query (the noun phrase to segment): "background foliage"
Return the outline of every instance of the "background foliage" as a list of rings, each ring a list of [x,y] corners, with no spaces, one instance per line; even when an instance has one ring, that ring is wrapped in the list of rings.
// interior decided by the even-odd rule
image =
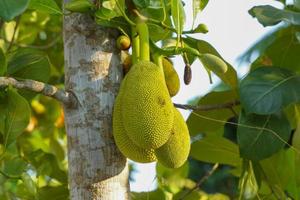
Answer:
[[[299,59],[300,51],[300,1],[296,0],[291,4],[287,4],[285,0],[281,0],[283,9],[279,9],[268,5],[256,6],[248,12],[264,26],[276,26],[275,30],[264,37],[243,54],[240,59],[249,63],[249,73],[241,79],[238,78],[234,67],[227,63],[228,69],[226,73],[221,73],[202,62],[209,73],[215,73],[226,87],[222,90],[213,90],[204,96],[194,99],[190,104],[199,105],[221,104],[238,100],[241,104],[228,108],[207,111],[193,111],[187,121],[192,140],[192,146],[189,160],[183,167],[171,170],[157,164],[158,189],[148,193],[132,193],[132,199],[289,199],[300,199],[300,175],[297,169],[299,165],[300,141],[299,105],[300,95]],[[55,100],[30,92],[9,87],[1,87],[0,95],[0,199],[44,199],[68,199],[66,148],[66,136],[63,122],[64,118],[61,106]],[[63,88],[63,73],[62,16],[62,2],[58,0],[1,0],[0,5],[0,75],[13,77],[20,80],[31,79],[49,83]],[[147,24],[151,33],[150,37],[153,42],[160,42],[169,48],[156,47],[159,52],[177,54],[172,46],[180,40],[186,47],[192,48],[201,54],[212,54],[223,59],[214,47],[205,41],[193,38],[194,33],[206,34],[208,28],[203,24],[196,25],[190,30],[184,30],[185,17],[184,4],[179,0],[166,1],[162,0],[132,0],[133,4],[141,14],[148,18]],[[118,28],[123,34],[129,34],[129,22],[124,13],[128,11],[123,0],[104,0],[95,5],[89,4],[84,11],[92,15],[99,25]],[[193,20],[202,11],[209,2],[208,0],[193,0]],[[192,53],[187,53],[188,60],[192,66],[193,61],[199,57]],[[257,55],[255,60],[250,59]]]

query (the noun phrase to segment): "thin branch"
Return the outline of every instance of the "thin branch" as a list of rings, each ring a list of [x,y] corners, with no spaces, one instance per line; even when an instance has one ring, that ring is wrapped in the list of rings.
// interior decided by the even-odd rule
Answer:
[[[69,107],[76,107],[77,105],[77,101],[76,97],[72,92],[68,92],[51,85],[41,82],[38,81],[25,79],[26,80],[17,80],[13,78],[9,77],[0,77],[0,87],[3,86],[8,86],[10,85],[18,89],[24,89],[39,93],[41,93],[45,95],[53,98],[61,102],[65,105]]]
[[[19,47],[30,48],[39,49],[43,50],[48,49],[54,46],[61,38],[62,37],[59,36],[55,37],[52,41],[47,44],[43,45],[34,45],[26,44],[18,43],[14,41],[13,40],[13,45],[15,45]],[[10,42],[5,38],[0,38],[2,39],[6,42]]]
[[[15,37],[17,30],[18,27],[20,22],[20,17],[17,17],[16,22],[16,24],[14,28],[13,34],[11,40],[7,49],[7,52],[9,52],[13,45],[15,38]]]
[[[179,200],[182,200],[190,194],[195,190],[199,188],[218,168],[219,167],[219,163],[216,163],[211,169],[210,171],[209,171],[198,181],[194,187],[187,191],[184,195],[179,198]]]
[[[230,109],[235,106],[240,104],[241,103],[237,100],[236,100],[232,102],[229,102],[221,104],[203,105],[197,105],[197,106],[185,104],[180,104],[174,103],[174,106],[181,109],[197,111],[207,111],[221,109],[229,108]]]

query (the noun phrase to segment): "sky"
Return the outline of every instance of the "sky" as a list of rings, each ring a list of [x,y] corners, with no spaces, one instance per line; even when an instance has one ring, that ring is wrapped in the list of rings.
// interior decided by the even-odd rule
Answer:
[[[247,70],[247,66],[240,66],[236,59],[252,45],[256,41],[266,33],[272,29],[266,28],[259,24],[257,20],[248,14],[248,10],[255,6],[269,4],[280,8],[280,3],[273,0],[210,0],[203,12],[198,15],[196,22],[206,24],[209,31],[207,34],[201,34],[193,35],[208,42],[213,45],[225,60],[231,64],[242,76]],[[184,85],[183,80],[184,63],[181,58],[175,58],[174,61],[176,70],[179,75],[181,83],[180,91],[176,96],[172,98],[173,102],[182,104],[186,103],[191,99],[198,96],[202,96],[209,92],[213,85],[210,85],[207,73],[202,66],[200,62],[195,62],[192,66],[192,80],[189,86]],[[131,191],[149,191],[156,188],[155,169],[155,163],[145,164],[134,163],[137,173],[132,174],[135,181],[130,182]],[[186,13],[192,13],[192,0],[185,0],[185,4]],[[190,30],[192,23],[192,16],[186,16],[187,21],[185,29]],[[185,119],[189,116],[189,111],[180,110]],[[214,85],[219,81],[217,77],[213,77]]]

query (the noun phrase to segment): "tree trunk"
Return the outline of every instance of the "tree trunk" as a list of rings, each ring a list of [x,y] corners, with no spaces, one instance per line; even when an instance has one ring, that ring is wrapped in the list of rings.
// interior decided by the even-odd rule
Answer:
[[[65,84],[66,90],[71,91],[77,97],[79,104],[76,109],[65,108],[65,123],[68,136],[68,152],[69,174],[70,200],[124,200],[129,199],[128,170],[127,161],[118,150],[114,142],[112,134],[112,110],[115,97],[118,91],[122,75],[120,61],[120,52],[116,49],[115,41],[117,34],[115,30],[99,27],[89,16],[80,14],[72,14],[64,17],[64,42],[65,64]]]

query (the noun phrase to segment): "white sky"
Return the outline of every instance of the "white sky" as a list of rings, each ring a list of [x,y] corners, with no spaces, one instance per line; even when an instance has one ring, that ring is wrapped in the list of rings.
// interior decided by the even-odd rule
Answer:
[[[198,17],[196,22],[207,24],[209,31],[206,35],[201,34],[197,35],[197,38],[206,40],[215,47],[225,60],[234,66],[239,71],[236,60],[241,54],[265,33],[271,29],[269,28],[263,28],[257,21],[248,14],[248,10],[254,6],[260,5],[271,4],[277,7],[281,4],[272,0],[210,0],[207,6],[201,14]],[[199,62],[195,62],[192,66],[193,78],[189,86],[184,85],[183,80],[184,63],[180,58],[176,58],[174,63],[181,80],[181,86],[180,91],[172,100],[177,103],[185,103],[194,97],[206,94],[211,88],[206,71],[203,68]],[[135,181],[130,183],[131,191],[147,191],[155,189],[156,185],[155,174],[155,163],[144,164],[134,163],[138,172],[134,174]],[[187,13],[192,13],[192,0],[185,0]],[[191,29],[192,20],[192,16],[187,16],[186,30]],[[189,112],[180,110],[184,117],[188,117]]]

